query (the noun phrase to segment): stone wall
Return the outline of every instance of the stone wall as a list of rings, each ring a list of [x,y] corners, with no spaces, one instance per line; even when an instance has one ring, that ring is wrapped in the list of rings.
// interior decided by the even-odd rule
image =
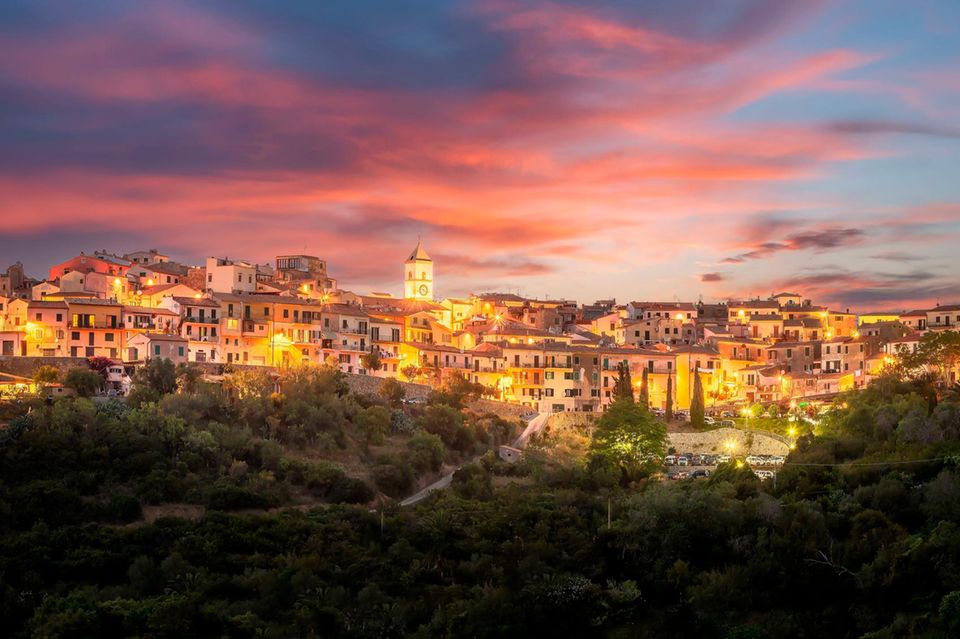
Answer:
[[[702,454],[730,454],[731,450],[727,448],[726,443],[731,442],[735,445],[731,452],[737,456],[745,456],[750,454],[767,455],[787,455],[789,451],[789,446],[775,436],[754,431],[748,432],[732,428],[721,428],[715,430],[703,432],[675,433],[669,433],[668,437],[669,441],[668,447],[673,447],[679,452],[688,452]]]
[[[345,374],[346,380],[352,392],[360,394],[367,394],[374,395],[378,394],[380,386],[384,378],[374,376],[351,374]],[[400,383],[405,389],[407,398],[426,398],[429,394],[431,390],[430,386],[401,381]]]
[[[556,428],[561,429],[573,427],[580,427],[593,424],[597,418],[596,414],[584,412],[558,412],[550,415],[548,419],[547,428]]]
[[[529,412],[529,408],[525,408],[519,405],[485,399],[481,399],[468,404],[468,408],[481,413],[491,412],[505,419],[519,419],[523,413]],[[352,392],[363,394],[369,394],[376,395],[384,378],[366,375],[346,374],[345,377]],[[428,397],[432,389],[429,385],[418,384],[400,381],[406,392],[406,398],[424,398]]]
[[[86,366],[87,362],[86,358],[56,357],[0,357],[0,372],[4,372],[24,377],[32,377],[35,371],[41,366],[45,365],[52,366],[60,370],[62,373],[72,368],[79,366]]]

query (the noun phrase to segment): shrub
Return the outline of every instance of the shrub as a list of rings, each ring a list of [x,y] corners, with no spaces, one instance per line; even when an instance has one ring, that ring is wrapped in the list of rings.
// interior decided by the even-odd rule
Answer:
[[[414,472],[410,464],[391,456],[380,456],[371,471],[377,487],[386,494],[392,497],[400,497],[409,492],[414,483]]]
[[[406,394],[405,388],[400,381],[392,377],[387,377],[381,382],[379,390],[379,395],[392,406],[396,407],[400,405]]]
[[[104,379],[96,372],[87,368],[76,367],[69,370],[64,377],[64,384],[66,387],[74,390],[79,397],[86,397],[96,394],[101,387]]]
[[[410,463],[419,475],[429,471],[438,471],[442,465],[445,451],[442,440],[436,435],[423,432],[411,438],[407,443]]]

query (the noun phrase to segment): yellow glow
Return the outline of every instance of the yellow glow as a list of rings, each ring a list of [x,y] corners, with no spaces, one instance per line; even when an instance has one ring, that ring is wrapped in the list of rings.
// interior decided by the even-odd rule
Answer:
[[[737,468],[741,468],[744,466],[744,462],[741,460],[737,460],[736,462],[736,466]]]
[[[199,292],[194,295],[195,300],[196,299],[199,299],[203,296]]]
[[[789,447],[790,450],[794,450],[796,447],[797,446],[793,443],[792,442],[789,446]]]
[[[119,287],[121,284],[121,280],[118,276],[118,278],[115,278],[114,283],[113,281],[114,286]]]
[[[154,280],[152,279],[148,279],[147,281],[147,285],[149,286],[153,286],[154,284]]]
[[[638,388],[642,386],[642,380],[639,380],[634,383],[634,385]]]
[[[741,318],[745,317],[745,311],[742,309],[738,311],[737,315]]]
[[[304,284],[301,288],[302,292],[305,293],[309,293],[309,288],[307,284]]]
[[[794,427],[790,427],[788,430],[788,432],[789,436],[794,437],[796,436],[796,428]]]
[[[860,333],[859,331],[855,331],[852,333],[852,337],[856,339],[860,337]]]
[[[825,319],[828,317],[828,313],[825,311],[823,312],[820,313],[820,314],[823,319]]]
[[[735,449],[737,444],[733,441],[727,441],[723,444],[725,448],[731,451]]]
[[[683,315],[681,313],[677,313],[675,317],[676,320],[681,320],[683,319]]]

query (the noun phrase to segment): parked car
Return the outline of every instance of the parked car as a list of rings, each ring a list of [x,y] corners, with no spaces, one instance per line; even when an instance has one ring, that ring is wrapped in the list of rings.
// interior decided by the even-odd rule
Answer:
[[[665,456],[664,461],[665,465],[675,465],[677,462],[677,457],[674,455],[669,455]]]
[[[746,463],[752,466],[759,465],[764,465],[766,460],[762,457],[758,455],[750,455],[746,457]]]
[[[693,466],[698,466],[703,465],[702,456],[698,454],[695,454],[690,457],[690,464]]]
[[[724,411],[720,414],[722,418],[731,418],[736,417],[734,413],[730,411]]]
[[[720,425],[724,427],[728,427],[732,428],[736,426],[735,422],[733,420],[727,419],[722,421]]]
[[[730,456],[725,454],[721,454],[716,457],[716,463],[719,464],[729,463],[731,461],[731,457]]]
[[[704,423],[709,425],[713,425],[717,423],[715,418],[710,416],[705,416],[704,419]]]
[[[677,465],[680,466],[688,466],[689,464],[689,458],[686,456],[681,455],[677,459]]]
[[[706,478],[710,476],[710,471],[705,469],[698,469],[690,473],[690,478]]]
[[[774,478],[774,472],[769,470],[754,470],[754,474],[762,480],[765,480]]]

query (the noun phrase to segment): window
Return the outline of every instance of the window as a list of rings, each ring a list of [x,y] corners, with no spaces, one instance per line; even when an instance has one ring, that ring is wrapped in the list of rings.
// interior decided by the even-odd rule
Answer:
[[[105,333],[104,338],[106,342],[113,342],[114,340],[114,333]]]
[[[183,346],[179,346],[178,349],[178,355],[182,357],[183,355],[184,357],[184,348]]]
[[[155,356],[159,357],[161,353],[161,348],[159,344],[155,345],[154,346],[154,352]]]
[[[42,320],[42,313],[39,312],[35,314],[35,319],[37,322],[41,322]]]
[[[57,313],[56,316],[56,321],[58,322],[62,322],[63,320],[63,314],[61,313]]]

